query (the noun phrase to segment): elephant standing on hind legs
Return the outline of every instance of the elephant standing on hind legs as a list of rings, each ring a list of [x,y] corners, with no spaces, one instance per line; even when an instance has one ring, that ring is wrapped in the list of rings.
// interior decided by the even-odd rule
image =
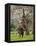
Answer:
[[[23,15],[21,21],[19,25],[18,30],[19,35],[23,37],[24,35],[25,30],[26,31],[26,35],[30,34],[29,33],[28,28],[28,26],[26,18],[24,11],[24,8],[23,10]]]

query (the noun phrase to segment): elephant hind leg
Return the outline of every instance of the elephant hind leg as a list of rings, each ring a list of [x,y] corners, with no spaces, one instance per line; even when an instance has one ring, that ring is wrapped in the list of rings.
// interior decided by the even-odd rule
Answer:
[[[22,39],[24,34],[24,33],[20,34],[22,35]]]

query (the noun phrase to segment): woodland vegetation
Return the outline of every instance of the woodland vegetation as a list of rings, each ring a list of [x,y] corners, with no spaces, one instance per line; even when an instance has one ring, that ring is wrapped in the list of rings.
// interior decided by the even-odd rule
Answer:
[[[32,38],[33,32],[33,7],[29,6],[14,6],[12,4],[10,10],[11,10],[10,14],[11,12],[10,19],[10,39],[12,40],[30,40],[34,38]],[[13,38],[12,39],[12,37],[13,37]],[[19,37],[20,37],[20,38],[19,39]],[[14,39],[14,38],[15,38],[16,39]]]

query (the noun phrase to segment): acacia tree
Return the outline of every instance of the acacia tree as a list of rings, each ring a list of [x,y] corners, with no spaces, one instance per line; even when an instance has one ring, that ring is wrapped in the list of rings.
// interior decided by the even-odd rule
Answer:
[[[32,10],[31,9],[29,10],[30,12],[28,14],[25,15],[25,13],[24,13],[24,9],[23,9],[23,15],[22,18],[23,18],[23,22],[24,24],[23,24],[25,28],[26,34],[29,34],[29,28],[30,28],[30,26],[32,26],[32,14],[31,14],[32,13]],[[31,15],[30,14],[31,14]]]

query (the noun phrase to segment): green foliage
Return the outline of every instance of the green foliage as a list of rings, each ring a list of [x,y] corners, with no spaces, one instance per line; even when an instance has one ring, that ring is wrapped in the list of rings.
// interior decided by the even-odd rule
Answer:
[[[15,23],[11,24],[10,28],[11,30],[9,31],[15,31],[16,27],[14,24]]]
[[[23,37],[18,37],[20,36],[15,34],[17,33],[13,33],[13,35],[11,32],[10,37],[10,41],[14,41],[21,40],[32,40],[33,39],[32,34],[28,35],[26,35],[22,38]]]

